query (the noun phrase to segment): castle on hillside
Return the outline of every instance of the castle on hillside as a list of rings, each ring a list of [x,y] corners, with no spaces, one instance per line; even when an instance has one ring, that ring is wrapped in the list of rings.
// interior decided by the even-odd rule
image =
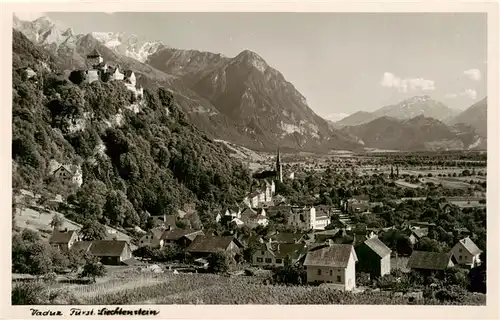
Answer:
[[[127,88],[133,91],[136,95],[136,97],[142,97],[143,93],[143,88],[140,86],[136,88],[136,78],[135,73],[131,70],[125,70],[123,73],[118,65],[112,66],[105,62],[102,56],[98,50],[94,49],[91,53],[87,55],[86,60],[87,68],[85,71],[85,82],[90,83],[94,82],[99,80],[105,82],[115,80],[124,81]]]

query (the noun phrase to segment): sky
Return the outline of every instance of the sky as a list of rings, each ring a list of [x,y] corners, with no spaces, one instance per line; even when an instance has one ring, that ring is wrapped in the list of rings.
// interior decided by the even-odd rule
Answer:
[[[276,69],[306,97],[308,104],[317,114],[335,121],[357,111],[372,111],[417,95],[427,95],[455,109],[464,109],[486,96],[487,20],[485,13],[165,13],[134,13],[130,12],[114,13],[44,13],[51,19],[71,28],[78,33],[97,31],[127,32],[152,40],[160,40],[170,47],[215,52],[231,57],[246,49],[256,52],[272,67]],[[43,13],[26,13],[17,15],[22,19],[33,19]]]

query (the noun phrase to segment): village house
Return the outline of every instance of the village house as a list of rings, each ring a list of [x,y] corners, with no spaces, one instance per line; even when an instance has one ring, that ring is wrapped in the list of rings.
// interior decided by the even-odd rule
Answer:
[[[344,291],[352,291],[356,285],[355,265],[358,260],[353,246],[344,244],[329,244],[329,245],[310,250],[305,257],[304,265],[306,269],[308,283],[327,283],[337,289]]]
[[[412,245],[414,245],[419,242],[422,238],[427,236],[428,234],[428,228],[424,228],[416,227],[418,228],[414,228],[410,229],[410,231],[409,240]]]
[[[139,246],[142,247],[148,246],[153,247],[162,247],[163,245],[163,241],[161,237],[164,231],[164,228],[159,227],[161,228],[154,228],[150,230],[145,235],[140,238],[139,242]]]
[[[183,229],[173,229],[171,230],[166,230],[161,234],[160,239],[163,243],[162,245],[171,244],[177,244],[185,248],[189,246],[194,240],[198,235],[204,235],[203,230]]]
[[[75,243],[79,241],[78,230],[67,230],[69,229],[60,230],[54,229],[50,238],[49,242],[52,247],[60,249],[62,251],[66,251],[70,250]]]
[[[480,259],[480,255],[482,252],[482,250],[478,248],[476,244],[468,237],[467,237],[458,241],[455,245],[451,250],[451,254],[452,254],[457,262],[457,264],[471,268],[475,267],[481,263]]]
[[[329,229],[331,230],[327,230],[314,232],[314,241],[317,243],[323,243],[335,238],[338,233],[339,233],[340,229]]]
[[[285,266],[286,263],[292,265],[296,263],[303,257],[304,257],[307,251],[305,244],[291,244],[269,243],[262,243],[255,248],[255,251],[252,257],[252,264],[256,266],[263,267],[274,267]]]
[[[35,78],[37,75],[35,71],[32,68],[28,67],[24,67],[26,68],[21,68],[21,74],[23,79],[25,80]]]
[[[134,87],[136,86],[136,78],[135,73],[131,70],[126,70],[124,73],[124,80],[127,84],[128,83]]]
[[[60,165],[59,167],[52,172],[52,176],[62,182],[68,184],[74,184],[78,186],[79,188],[83,183],[83,176],[81,170],[79,166],[71,165]]]
[[[92,244],[92,242],[90,241],[77,241],[72,245],[70,250],[73,252],[83,251],[84,252],[88,252]]]
[[[103,264],[114,265],[118,265],[122,264],[126,260],[132,258],[132,251],[127,241],[105,240],[97,240],[92,242],[90,246],[89,253],[94,256],[99,257]]]
[[[313,229],[316,219],[316,212],[314,207],[291,207],[291,214],[288,218],[288,224],[295,227],[305,230]]]
[[[417,251],[413,251],[409,259],[406,267],[413,270],[417,270],[425,274],[430,274],[438,272],[441,272],[447,268],[453,267],[455,264],[455,260],[451,254],[446,252],[445,253],[437,252]]]
[[[252,208],[257,208],[263,206],[266,202],[266,192],[261,190],[262,189],[257,189],[246,196],[243,200],[244,204]]]
[[[231,236],[224,236],[202,235],[198,235],[194,240],[189,246],[187,250],[193,257],[200,258],[206,257],[214,253],[226,253],[234,257],[236,254],[240,253],[240,248],[243,247],[239,241],[235,238]]]
[[[120,80],[124,80],[124,75],[120,70],[119,66],[114,66],[116,67],[111,67],[109,68],[107,73],[109,74],[109,80],[120,81]]]
[[[389,274],[391,269],[390,258],[391,251],[377,236],[373,236],[357,246],[355,250],[359,261],[357,265],[357,269],[362,272],[366,272],[370,274],[371,279],[377,278]]]
[[[301,239],[303,235],[299,233],[280,232],[276,231],[271,234],[270,234],[266,237],[268,241],[268,242],[281,243],[298,243],[300,239]]]
[[[251,228],[254,228],[260,225],[265,227],[268,223],[269,222],[266,216],[266,212],[264,208],[256,209],[256,210],[246,207],[241,213],[241,218],[240,218],[244,225],[245,225]]]

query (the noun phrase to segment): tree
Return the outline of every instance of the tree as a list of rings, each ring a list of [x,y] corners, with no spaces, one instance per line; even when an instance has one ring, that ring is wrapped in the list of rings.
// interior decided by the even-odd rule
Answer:
[[[286,284],[291,285],[300,285],[305,281],[306,277],[305,270],[301,267],[296,265],[292,265],[288,264],[288,265],[276,269],[273,275],[274,280],[278,283]]]
[[[82,237],[84,241],[103,240],[106,238],[107,234],[106,227],[101,224],[95,221],[88,221],[83,224],[81,231]]]
[[[228,271],[230,266],[230,259],[231,259],[226,253],[222,253],[218,252],[217,253],[213,253],[208,256],[207,260],[209,264],[209,269],[211,272],[218,273],[223,273]]]
[[[75,70],[70,73],[69,78],[70,81],[77,85],[81,84],[85,79],[86,77],[85,72],[81,70]]]
[[[108,195],[104,207],[104,215],[109,218],[112,224],[119,226],[125,225],[130,226],[134,226],[139,224],[139,217],[135,210],[133,206],[122,191],[118,190],[111,190]]]
[[[95,282],[96,277],[100,277],[105,276],[107,272],[104,266],[100,263],[94,261],[92,262],[88,262],[88,263],[84,265],[81,275],[83,277],[90,277],[94,280],[92,281]]]
[[[58,230],[62,227],[63,223],[63,222],[60,216],[56,212],[53,217],[51,221],[50,225],[54,230]]]

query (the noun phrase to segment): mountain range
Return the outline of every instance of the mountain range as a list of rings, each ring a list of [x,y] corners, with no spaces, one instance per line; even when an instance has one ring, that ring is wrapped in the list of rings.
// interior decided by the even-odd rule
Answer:
[[[119,34],[96,32],[88,34],[75,35],[71,30],[60,31],[57,26],[45,16],[32,22],[20,21],[15,17],[14,27],[25,34],[30,40],[48,50],[58,57],[61,68],[71,70],[85,67],[85,56],[96,47],[102,55],[105,61],[118,64],[123,68],[132,69],[138,76],[138,82],[145,86],[163,86],[172,90],[178,105],[187,113],[188,117],[196,126],[217,138],[259,150],[274,150],[278,146],[284,149],[303,150],[358,149],[363,147],[350,137],[335,129],[325,120],[314,113],[309,107],[304,97],[284,77],[280,72],[267,65],[263,58],[248,50],[243,51],[235,57],[230,58],[217,54],[192,50],[181,50],[169,48],[160,42],[136,42],[136,37]]]
[[[411,151],[424,150],[471,150],[486,149],[486,139],[475,131],[474,127],[464,124],[458,124],[454,126],[449,126],[442,122],[436,119],[420,115],[413,118],[403,120],[384,116],[363,124],[355,126],[348,126],[341,129],[346,133],[350,134],[360,139],[365,147],[378,149]]]
[[[351,126],[366,123],[381,117],[389,117],[399,119],[410,119],[422,115],[426,117],[434,118],[441,121],[448,121],[458,114],[457,112],[438,101],[432,99],[427,95],[422,96],[417,96],[404,100],[397,104],[385,106],[372,112],[360,111],[346,117],[335,123],[340,126]]]
[[[271,66],[258,54],[246,49],[234,57],[227,57],[220,54],[195,50],[183,50],[172,48],[160,41],[151,41],[129,34],[108,32],[94,32],[87,34],[76,34],[70,29],[62,30],[46,16],[31,22],[21,21],[14,17],[14,28],[20,31],[31,41],[49,51],[57,58],[56,63],[63,70],[85,69],[85,56],[96,47],[107,62],[118,65],[123,69],[131,69],[136,73],[139,84],[147,88],[166,87],[173,93],[177,105],[182,109],[193,124],[213,137],[256,150],[273,151],[278,145],[284,150],[295,150],[327,152],[333,149],[342,150],[362,150],[371,144],[371,139],[364,136],[363,132],[373,132],[379,123],[399,121],[402,126],[409,126],[418,133],[418,125],[423,125],[422,130],[427,130],[429,124],[418,121],[409,124],[403,121],[421,116],[438,120],[439,124],[432,122],[437,126],[451,124],[447,131],[459,135],[474,127],[483,138],[487,136],[478,127],[481,121],[474,121],[466,115],[461,118],[451,109],[427,96],[414,97],[398,104],[384,107],[372,112],[360,111],[334,123],[318,116],[309,106],[304,96],[277,70]],[[436,148],[428,141],[437,141],[445,138],[455,142],[450,145],[467,149],[469,140],[456,137],[438,135],[434,137],[429,132],[424,140],[413,144],[415,148]],[[383,140],[374,144],[392,146],[390,135],[381,126],[378,137]],[[369,129],[360,129],[362,124],[370,124]],[[456,129],[460,122],[470,126],[459,126],[463,131]],[[378,122],[370,123],[381,118]]]

